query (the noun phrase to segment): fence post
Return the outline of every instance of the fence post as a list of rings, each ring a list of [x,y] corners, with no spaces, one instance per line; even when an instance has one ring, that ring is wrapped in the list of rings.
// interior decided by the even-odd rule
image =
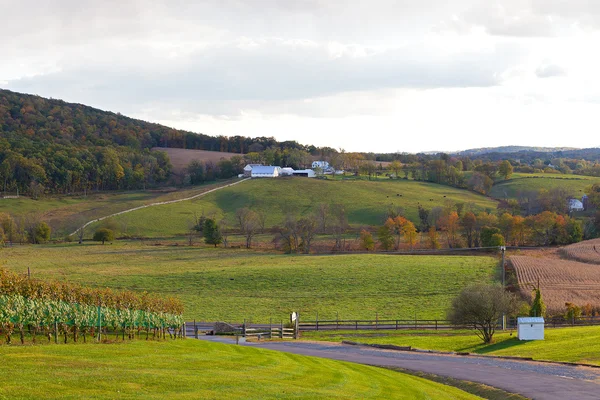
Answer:
[[[284,337],[284,326],[283,321],[281,321],[280,328],[280,338],[283,339]]]
[[[294,338],[296,341],[299,337],[299,313],[297,313],[296,316],[295,324],[294,328]]]
[[[101,341],[101,330],[102,326],[101,323],[101,307],[102,306],[98,305],[97,313],[98,315],[98,341]]]
[[[439,321],[435,320],[435,329],[437,332],[438,328],[438,322]]]
[[[244,319],[242,330],[243,335],[244,339],[246,336],[246,319]]]
[[[318,310],[316,313],[316,329],[318,332],[319,328],[319,323],[318,314]]]
[[[196,324],[196,320],[194,320],[194,331],[195,339],[198,339],[198,329]]]
[[[57,320],[55,317],[54,326],[54,334],[55,344],[58,344],[58,325]]]
[[[396,325],[395,329],[398,330],[398,320],[396,320]]]
[[[375,320],[376,324],[375,328],[377,331],[378,327],[378,312],[376,312],[376,322]]]
[[[355,323],[355,330],[358,330],[358,320],[356,320]]]

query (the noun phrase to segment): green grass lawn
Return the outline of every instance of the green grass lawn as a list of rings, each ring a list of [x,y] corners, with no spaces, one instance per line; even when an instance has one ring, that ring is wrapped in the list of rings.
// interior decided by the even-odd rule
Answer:
[[[41,218],[49,223],[53,231],[53,237],[61,239],[74,231],[84,223],[101,217],[149,203],[166,201],[193,196],[219,184],[206,184],[187,189],[170,192],[152,191],[110,192],[92,193],[87,196],[50,196],[35,200],[25,197],[14,199],[0,199],[0,212],[10,213],[16,220],[31,213],[41,213]]]
[[[16,246],[0,251],[0,265],[25,274],[29,266],[33,276],[38,278],[66,280],[94,286],[154,292],[178,296],[186,305],[185,318],[208,321],[221,320],[240,322],[244,319],[260,322],[287,320],[291,311],[299,311],[303,320],[314,320],[318,311],[320,320],[335,319],[338,312],[340,319],[375,319],[377,312],[380,318],[414,318],[416,312],[419,319],[443,318],[452,298],[466,285],[473,282],[493,281],[498,263],[494,257],[442,256],[344,255],[328,256],[294,256],[262,253],[240,249],[218,249],[181,246],[155,246],[129,242],[121,242],[110,245],[88,244],[81,246],[75,243],[60,245]]]
[[[541,189],[549,190],[558,187],[564,188],[570,191],[572,195],[577,198],[581,198],[589,186],[600,182],[600,178],[594,177],[575,175],[547,174],[531,174],[515,173],[509,180],[497,180],[489,195],[494,198],[501,199],[516,199],[521,192],[538,191]]]
[[[187,231],[194,213],[214,214],[219,218],[226,216],[233,223],[236,210],[245,207],[264,211],[267,215],[266,226],[274,226],[282,223],[285,213],[290,211],[299,215],[307,215],[320,204],[343,204],[346,210],[349,222],[352,226],[381,225],[390,206],[403,207],[407,217],[413,221],[418,222],[417,204],[421,203],[425,208],[443,206],[446,201],[467,203],[472,203],[476,210],[496,209],[496,201],[468,191],[431,183],[402,180],[386,181],[301,179],[297,178],[281,179],[255,179],[230,188],[224,189],[193,201],[161,206],[137,211],[115,218],[119,224],[126,226],[130,233],[144,235],[148,237],[159,237],[179,235]]]
[[[467,331],[371,331],[329,331],[309,332],[303,333],[303,339],[333,341],[338,342],[345,340],[376,344],[392,344],[400,346],[411,346],[419,349],[464,352],[493,355],[529,357],[538,360],[547,360],[586,363],[600,365],[600,326],[593,327],[545,328],[545,341],[519,341],[516,337],[516,331],[508,332],[498,331],[494,337],[495,344],[485,345],[474,333]]]
[[[0,399],[132,399],[136,398],[151,399],[261,399],[265,398],[392,399],[472,399],[479,398],[458,389],[416,377],[384,369],[355,364],[244,347],[210,343],[193,340],[158,342],[135,341],[130,343],[106,344],[0,347],[0,355],[3,360],[0,367]]]

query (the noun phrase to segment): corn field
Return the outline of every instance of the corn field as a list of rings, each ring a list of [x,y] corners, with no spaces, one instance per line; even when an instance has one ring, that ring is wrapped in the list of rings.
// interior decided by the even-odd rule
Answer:
[[[34,344],[40,335],[49,341],[53,338],[57,343],[59,337],[66,343],[70,336],[75,343],[81,337],[86,341],[88,336],[99,338],[111,331],[117,337],[133,339],[135,336],[149,338],[165,338],[168,333],[172,338],[183,324],[183,307],[180,301],[172,298],[164,299],[144,293],[139,294],[129,291],[113,291],[109,289],[94,289],[72,284],[34,280],[0,269],[0,333],[6,337],[6,343],[11,344],[13,334],[19,334],[21,343],[25,343],[25,335],[31,336]]]

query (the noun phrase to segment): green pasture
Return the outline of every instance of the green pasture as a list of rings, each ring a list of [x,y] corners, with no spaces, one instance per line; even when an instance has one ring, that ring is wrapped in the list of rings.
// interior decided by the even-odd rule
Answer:
[[[5,212],[13,216],[17,221],[21,218],[26,218],[32,214],[37,214],[43,220],[49,223],[52,229],[52,238],[61,239],[73,232],[80,226],[89,221],[115,213],[147,204],[190,197],[217,186],[217,184],[198,185],[190,189],[164,192],[160,191],[103,192],[97,193],[91,192],[86,196],[48,196],[35,200],[27,197],[0,199],[0,213]]]
[[[472,399],[479,398],[458,389],[416,377],[385,369],[349,363],[244,347],[210,343],[193,340],[183,340],[174,342],[135,341],[130,343],[0,347],[0,355],[3,360],[0,367],[0,399],[80,399],[84,398],[105,399],[163,399],[167,398],[188,399],[232,399],[295,398],[310,399],[317,398],[340,399]]]
[[[581,198],[585,192],[587,188],[596,183],[600,183],[600,178],[594,177],[575,175],[551,174],[534,174],[514,173],[510,179],[506,180],[497,180],[489,193],[491,197],[499,199],[515,199],[522,193],[537,191],[544,189],[549,190],[560,187],[569,190],[572,195],[577,198]]]
[[[486,345],[471,331],[414,331],[410,330],[396,331],[324,331],[303,333],[303,339],[331,341],[339,342],[345,340],[375,344],[391,344],[401,346],[410,346],[420,349],[462,352],[503,356],[509,356],[530,357],[536,360],[546,360],[566,362],[579,362],[600,365],[600,326],[586,327],[546,328],[544,341],[519,341],[516,337],[516,331],[498,331],[495,335],[493,344]]]
[[[113,218],[113,225],[126,227],[128,234],[150,237],[161,237],[185,234],[193,220],[194,213],[212,215],[218,218],[226,217],[232,225],[235,220],[235,213],[239,208],[246,207],[264,212],[266,216],[266,227],[280,225],[286,214],[291,213],[299,216],[309,214],[317,208],[319,204],[340,204],[344,206],[350,224],[355,227],[382,225],[389,208],[402,207],[410,221],[418,222],[418,203],[427,208],[444,206],[446,202],[472,204],[475,210],[495,209],[497,203],[493,200],[469,191],[431,183],[403,180],[372,181],[358,180],[330,180],[290,178],[278,179],[255,179],[210,194],[205,197],[190,201],[144,209]]]
[[[337,255],[333,256],[297,256],[261,253],[251,250],[180,246],[154,246],[150,243],[121,242],[110,245],[91,244],[79,245],[75,243],[60,245],[16,246],[0,251],[0,264],[11,270],[26,274],[28,266],[34,278],[66,280],[92,286],[153,292],[180,297],[185,302],[185,318],[208,321],[221,320],[236,322],[244,321],[265,322],[287,320],[291,311],[298,311],[304,320],[314,320],[318,311],[320,320],[340,318],[347,319],[404,318],[435,319],[442,319],[453,297],[464,287],[473,282],[488,282],[494,279],[498,263],[494,257],[456,256]]]

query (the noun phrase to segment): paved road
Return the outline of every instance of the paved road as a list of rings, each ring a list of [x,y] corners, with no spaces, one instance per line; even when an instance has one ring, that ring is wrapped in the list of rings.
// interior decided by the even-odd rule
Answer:
[[[397,367],[481,383],[525,396],[534,399],[548,399],[557,400],[574,399],[583,400],[600,399],[600,370],[590,368],[553,364],[506,360],[473,356],[458,356],[382,350],[355,346],[318,342],[259,342],[248,343],[244,345],[292,353],[387,367]],[[231,339],[212,336],[201,336],[201,339],[225,343],[232,343]]]

